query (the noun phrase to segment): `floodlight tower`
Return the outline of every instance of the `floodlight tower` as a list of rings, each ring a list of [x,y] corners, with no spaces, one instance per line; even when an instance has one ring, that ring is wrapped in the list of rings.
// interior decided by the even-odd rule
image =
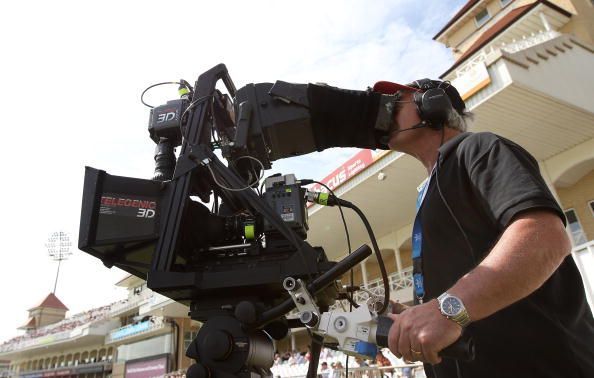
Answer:
[[[56,277],[53,292],[54,296],[55,295],[58,279],[60,269],[60,265],[62,260],[66,260],[72,253],[70,249],[71,244],[69,236],[66,232],[59,231],[57,232],[53,232],[49,237],[46,246],[49,255],[54,261],[58,261],[58,265]]]

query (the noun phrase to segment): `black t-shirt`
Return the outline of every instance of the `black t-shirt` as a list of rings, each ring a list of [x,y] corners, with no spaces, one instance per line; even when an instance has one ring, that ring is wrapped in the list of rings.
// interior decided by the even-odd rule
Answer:
[[[422,266],[427,300],[438,296],[451,287],[487,255],[516,214],[532,209],[548,209],[557,214],[565,222],[563,213],[540,174],[537,162],[529,153],[515,143],[491,133],[463,133],[451,139],[441,147],[437,171],[431,181],[420,213],[423,230],[422,253]],[[427,377],[594,377],[594,321],[586,300],[582,280],[572,257],[568,256],[554,274],[538,289],[527,297],[485,319],[472,323],[466,330],[474,339],[476,347],[476,359],[472,362],[458,362],[459,374],[454,360],[445,359],[438,366],[425,365]],[[446,201],[464,231],[460,230],[446,206]]]

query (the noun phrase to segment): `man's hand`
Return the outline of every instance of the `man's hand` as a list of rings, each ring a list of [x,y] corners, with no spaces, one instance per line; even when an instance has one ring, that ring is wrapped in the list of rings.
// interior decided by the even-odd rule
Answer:
[[[393,307],[396,313],[388,315],[393,321],[388,338],[389,348],[397,357],[401,357],[408,361],[421,361],[436,364],[441,362],[438,352],[455,342],[461,335],[462,329],[459,325],[443,316],[439,310],[437,300],[434,299],[427,303],[407,308],[399,304]]]

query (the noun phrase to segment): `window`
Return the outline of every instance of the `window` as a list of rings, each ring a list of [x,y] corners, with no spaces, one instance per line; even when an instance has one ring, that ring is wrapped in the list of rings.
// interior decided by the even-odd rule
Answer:
[[[198,334],[198,330],[190,330],[192,331],[187,332],[189,331],[184,332],[184,350],[187,350],[191,343],[197,335]]]
[[[572,240],[574,245],[578,245],[586,243],[587,241],[585,233],[574,209],[570,209],[563,211],[567,219],[568,228],[570,232]]]
[[[490,18],[490,15],[487,8],[486,8],[481,11],[475,16],[475,20],[477,27],[479,27],[486,23]]]
[[[503,8],[513,1],[514,0],[500,0],[500,4],[502,8]],[[594,1],[594,0],[591,0],[593,1]]]

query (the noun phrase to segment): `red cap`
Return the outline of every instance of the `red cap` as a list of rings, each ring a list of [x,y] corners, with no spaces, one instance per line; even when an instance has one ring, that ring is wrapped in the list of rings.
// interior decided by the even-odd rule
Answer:
[[[391,82],[387,81],[378,81],[373,87],[373,91],[378,92],[384,94],[392,95],[401,90],[404,90],[416,92],[420,89],[409,86]]]

